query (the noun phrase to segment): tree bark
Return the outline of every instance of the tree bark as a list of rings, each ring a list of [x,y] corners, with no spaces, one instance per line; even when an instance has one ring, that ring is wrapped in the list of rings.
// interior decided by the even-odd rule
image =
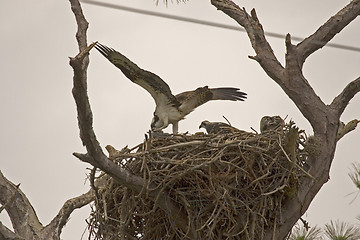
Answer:
[[[360,78],[358,78],[347,85],[343,91],[336,97],[330,105],[323,103],[304,76],[302,70],[304,62],[308,56],[325,45],[329,41],[346,26],[360,14],[360,0],[354,0],[332,17],[313,34],[296,45],[292,45],[290,33],[287,35],[285,41],[287,51],[286,54],[286,62],[285,67],[281,65],[275,56],[270,45],[267,41],[262,27],[254,9],[249,14],[230,0],[211,0],[211,3],[217,8],[232,18],[239,24],[245,28],[256,55],[249,58],[256,60],[267,74],[271,78],[278,84],[296,105],[304,116],[309,122],[313,129],[315,138],[320,144],[320,154],[316,157],[311,157],[308,163],[310,166],[309,174],[314,178],[304,177],[295,197],[289,200],[283,205],[281,217],[278,224],[275,229],[269,229],[265,232],[264,239],[285,239],[292,227],[308,208],[312,200],[323,185],[329,178],[329,171],[333,159],[336,146],[338,129],[341,115],[349,101],[360,91]],[[352,126],[356,126],[358,121],[354,119]]]
[[[0,222],[0,239],[4,239],[49,240],[60,240],[60,235],[63,228],[70,216],[70,215],[74,210],[82,207],[94,200],[94,192],[91,190],[82,195],[67,201],[60,210],[56,217],[46,226],[42,225],[39,220],[34,209],[24,193],[14,184],[5,177],[0,170],[0,203],[7,212],[11,220],[14,230],[14,232],[6,227]],[[96,186],[102,186],[103,182],[97,181]]]
[[[78,123],[80,131],[80,137],[87,150],[87,154],[74,153],[74,155],[84,162],[87,162],[105,172],[115,179],[119,183],[128,188],[140,193],[146,186],[144,179],[136,176],[109,160],[103,152],[94,132],[92,127],[93,117],[87,93],[87,69],[89,62],[88,54],[94,44],[87,47],[86,33],[88,24],[83,14],[79,0],[70,0],[71,6],[78,26],[78,30],[76,35],[79,47],[79,54],[75,57],[70,59],[70,64],[74,70],[73,85],[73,96],[76,103],[78,115]],[[150,185],[148,189],[148,196],[157,203],[160,208],[167,213],[169,217],[183,232],[188,234],[189,238],[193,239],[195,235],[194,229],[192,228],[184,211],[178,205],[175,201],[170,198],[166,192],[163,192],[154,185]]]
[[[12,222],[13,227],[16,234],[26,239],[32,239],[42,230],[42,225],[39,220],[32,206],[24,193],[14,184],[10,181],[0,172],[0,202],[4,207],[8,214]],[[29,235],[32,238],[28,238]]]

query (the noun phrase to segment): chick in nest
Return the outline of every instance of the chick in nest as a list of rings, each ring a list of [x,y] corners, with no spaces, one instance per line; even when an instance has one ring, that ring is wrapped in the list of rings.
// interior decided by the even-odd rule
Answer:
[[[284,120],[279,116],[263,116],[260,122],[260,129],[261,133],[271,130],[274,130],[283,128],[285,124]]]
[[[241,132],[240,130],[228,124],[221,122],[210,122],[206,120],[200,123],[202,124],[199,126],[199,130],[201,128],[205,128],[208,134],[216,134],[223,133],[221,134],[234,133]]]

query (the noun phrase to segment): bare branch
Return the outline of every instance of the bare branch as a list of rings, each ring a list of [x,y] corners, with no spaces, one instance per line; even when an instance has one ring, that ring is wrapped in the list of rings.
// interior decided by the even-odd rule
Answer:
[[[332,17],[313,34],[301,42],[297,45],[297,49],[299,53],[299,57],[300,57],[299,61],[302,65],[306,58],[311,54],[325,45],[337,34],[344,28],[360,14],[360,0],[354,0]]]
[[[285,67],[281,66],[274,55],[271,48],[264,35],[264,31],[256,15],[255,10],[251,10],[251,15],[247,14],[244,9],[240,8],[230,0],[211,0],[211,3],[216,7],[238,22],[247,32],[251,43],[257,55],[251,58],[257,61],[268,75],[277,83],[292,100],[308,121],[312,125],[316,139],[319,139],[319,155],[309,157],[308,162],[311,169],[307,172],[315,178],[304,178],[298,188],[296,196],[285,201],[282,207],[282,216],[276,229],[270,229],[265,232],[264,239],[282,239],[286,237],[292,226],[308,208],[312,200],[318,192],[323,184],[329,179],[329,171],[334,155],[338,135],[339,117],[352,97],[359,91],[359,84],[360,80],[356,80],[349,84],[339,96],[334,99],[333,103],[329,106],[324,104],[317,95],[304,76],[302,70],[303,64],[306,58],[312,53],[323,46],[339,32],[360,13],[360,0],[355,0],[333,17],[311,36],[296,46],[292,44],[290,34],[287,35],[285,40],[286,48],[286,63]]]
[[[6,210],[7,206],[11,204],[15,199],[16,195],[16,191],[15,190],[12,196],[11,195],[7,202],[0,207],[0,214],[5,208]],[[16,184],[16,190],[18,190],[20,185],[19,183],[17,186]]]
[[[80,52],[84,50],[87,46],[87,37],[86,32],[88,27],[88,23],[85,18],[79,1],[77,0],[70,0],[71,8],[73,12],[76,19],[77,24],[78,28],[76,35],[77,41],[78,41],[79,49]]]
[[[350,101],[360,90],[360,77],[358,77],[358,78],[349,83],[344,89],[333,101],[330,105],[330,107],[336,111],[337,111],[338,115],[339,118],[343,112]]]
[[[55,239],[60,236],[62,230],[69,218],[72,212],[76,209],[78,209],[88,204],[94,200],[95,194],[94,196],[94,191],[91,189],[86,193],[74,198],[67,200],[62,207],[57,215],[48,225],[44,227],[41,234],[42,234],[43,239]]]
[[[80,52],[85,52],[86,54],[79,54],[74,58],[70,58],[70,64],[74,70],[74,76],[73,80],[74,84],[73,91],[73,95],[77,106],[78,118],[78,123],[80,131],[80,137],[87,150],[88,154],[79,154],[75,153],[74,155],[83,161],[87,162],[109,174],[112,177],[119,183],[137,192],[141,192],[144,187],[144,180],[141,178],[133,175],[108,159],[102,150],[94,132],[92,127],[93,119],[88,96],[87,93],[87,75],[86,71],[89,62],[89,58],[87,52],[92,48],[86,46],[86,31],[88,25],[81,9],[81,6],[77,0],[70,0],[71,5],[78,25],[78,31],[76,35],[78,41]],[[153,190],[149,189],[149,197],[154,200],[156,200],[159,205],[169,216],[184,232],[188,232],[189,225],[187,216],[178,206],[175,201],[169,198],[165,192],[162,192],[154,186],[150,186]],[[192,229],[189,233],[190,238],[196,235],[194,233]]]
[[[339,127],[337,136],[336,140],[338,141],[344,136],[348,133],[356,129],[357,126],[360,121],[356,119],[354,119],[346,124],[346,125],[342,122],[341,122]]]
[[[280,85],[285,92],[293,101],[308,120],[316,132],[326,132],[325,118],[325,114],[315,114],[327,112],[327,107],[316,94],[305,78],[302,73],[302,66],[306,58],[312,53],[323,46],[352,21],[357,16],[360,14],[360,0],[354,0],[348,5],[331,18],[312,35],[304,40],[296,46],[292,45],[289,33],[286,38],[287,53],[286,56],[286,64],[285,68],[280,65],[264,35],[264,31],[256,15],[255,10],[252,10],[250,15],[230,0],[211,0],[212,4],[238,22],[247,32],[251,43],[257,55],[249,58],[257,60],[268,75]],[[358,91],[359,80],[354,80],[344,91],[340,99],[335,100],[330,109],[338,109],[342,113],[346,105],[350,100]]]
[[[305,117],[310,123],[315,133],[322,133],[326,132],[326,125],[324,124],[326,121],[326,117],[324,113],[327,107],[317,95],[313,89],[305,78],[302,71],[302,67],[299,61],[299,54],[295,46],[291,42],[291,38],[290,34],[287,34],[285,39],[286,49],[287,50],[286,55],[285,78],[282,79],[283,83],[282,87],[284,91],[292,100]]]
[[[270,45],[266,40],[264,31],[254,10],[251,11],[251,15],[247,14],[246,11],[238,6],[230,0],[210,0],[213,5],[243,26],[248,34],[251,44],[257,55],[251,58],[259,62],[259,63],[264,70],[284,91],[294,102],[313,127],[315,132],[324,132],[325,130],[324,122],[325,116],[320,117],[313,112],[323,113],[327,107],[316,94],[305,78],[302,73],[301,64],[299,64],[299,53],[295,46],[291,44],[290,35],[287,35],[286,40],[287,51],[286,58],[286,64],[285,68],[281,65],[275,56]]]
[[[108,174],[113,178],[120,184],[139,193],[143,190],[144,186],[144,179],[140,177],[136,176],[132,174],[115,163],[107,159],[106,161],[95,161],[90,155],[86,154],[74,153],[74,155],[82,161],[87,162],[101,169]],[[176,202],[169,198],[166,192],[161,191],[154,183],[149,185],[149,189],[147,189],[149,198],[155,201],[156,200],[160,208],[166,212],[167,212],[169,217],[175,222],[177,226],[185,232],[188,232],[188,228],[190,228],[188,235],[191,240],[195,235],[194,231],[189,224],[188,219],[186,215],[183,210],[179,208]]]
[[[13,240],[25,240],[25,239],[21,237],[9,229],[0,222],[0,239]]]
[[[250,58],[255,60],[259,62],[259,63],[270,77],[274,80],[281,86],[284,84],[280,81],[283,77],[284,68],[277,59],[270,45],[267,41],[265,37],[264,31],[257,17],[256,13],[254,9],[252,10],[250,15],[243,9],[242,9],[230,0],[211,0],[211,2],[217,9],[222,11],[230,17],[234,19],[239,24],[244,27],[248,35],[253,48],[257,55]]]
[[[12,222],[15,232],[21,236],[31,237],[31,239],[39,233],[43,226],[40,222],[31,204],[23,192],[14,184],[5,177],[0,170],[0,202],[5,208]]]
[[[0,170],[0,202],[6,210],[11,220],[16,233],[16,234],[4,226],[0,223],[0,239],[52,239],[56,240],[60,239],[60,235],[63,228],[70,216],[70,215],[74,210],[82,207],[94,200],[94,192],[91,190],[84,194],[75,198],[67,200],[55,218],[47,226],[43,227],[39,221],[33,208],[26,197],[19,188],[3,176]],[[106,178],[97,178],[96,185],[100,187],[104,186]],[[9,236],[5,238],[1,236]]]
[[[98,142],[92,127],[93,121],[93,117],[87,93],[87,70],[89,62],[89,58],[88,53],[94,44],[88,47],[87,46],[87,32],[88,24],[82,11],[81,5],[78,0],[70,0],[71,8],[75,16],[78,28],[76,35],[80,53],[74,58],[70,58],[70,64],[73,68],[74,72],[72,93],[76,103],[78,115],[78,123],[80,131],[80,137],[88,152],[93,158],[102,160],[107,159]]]

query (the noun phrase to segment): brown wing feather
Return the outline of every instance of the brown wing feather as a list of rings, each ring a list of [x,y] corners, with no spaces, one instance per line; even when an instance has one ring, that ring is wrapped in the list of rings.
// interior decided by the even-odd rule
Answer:
[[[126,57],[120,53],[113,49],[99,43],[96,43],[95,48],[112,63],[117,67],[123,72],[125,76],[133,82],[139,85],[149,92],[154,99],[157,105],[165,104],[169,103],[176,106],[180,105],[174,95],[172,94],[170,89],[166,82],[163,81],[160,77],[153,73],[142,69]]]
[[[210,100],[224,100],[239,101],[243,101],[247,98],[247,94],[238,90],[241,90],[238,88],[227,87],[225,88],[217,88],[209,89],[212,93],[213,94],[213,98]]]
[[[236,101],[238,100],[243,102],[247,94],[243,92],[240,92],[238,88],[213,88],[211,89],[207,86],[201,87],[193,91],[189,91],[178,94],[175,96],[180,103],[182,105],[178,108],[186,114],[190,113],[192,111],[197,107],[211,100],[227,100]]]

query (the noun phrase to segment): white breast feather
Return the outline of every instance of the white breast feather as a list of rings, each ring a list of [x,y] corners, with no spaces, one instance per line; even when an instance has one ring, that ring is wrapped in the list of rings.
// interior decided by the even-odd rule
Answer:
[[[184,114],[177,109],[176,107],[169,105],[158,105],[156,108],[155,112],[157,116],[161,119],[168,119],[168,123],[172,123],[177,122],[182,119],[184,118]]]

